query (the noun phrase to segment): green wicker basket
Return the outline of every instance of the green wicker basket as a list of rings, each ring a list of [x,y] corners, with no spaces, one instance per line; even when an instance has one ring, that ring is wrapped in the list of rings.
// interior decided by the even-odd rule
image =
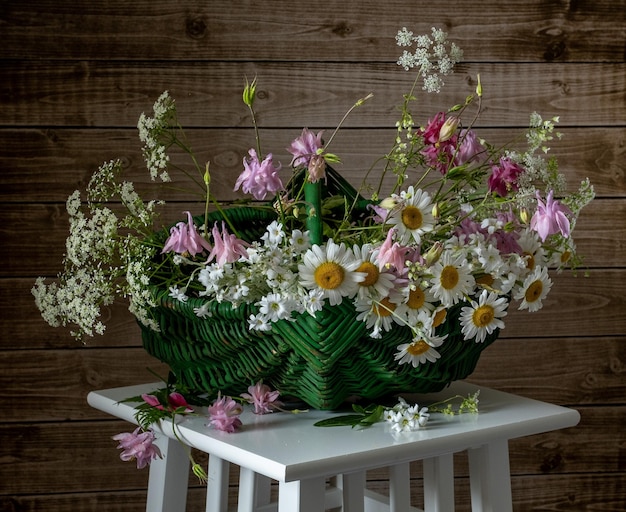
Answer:
[[[193,309],[204,304],[204,300],[191,298],[185,303],[171,298],[167,289],[154,288],[158,305],[153,312],[160,325],[160,333],[142,327],[143,344],[148,353],[169,365],[178,382],[196,391],[217,394],[239,395],[260,379],[286,396],[297,398],[318,409],[335,409],[352,396],[374,401],[395,393],[404,392],[425,393],[439,391],[453,381],[465,378],[474,370],[481,352],[498,337],[496,331],[482,343],[464,339],[460,331],[459,314],[463,304],[459,304],[449,310],[444,324],[437,328],[437,335],[449,334],[447,340],[437,349],[441,356],[435,363],[428,363],[415,368],[409,364],[399,365],[394,358],[398,345],[409,342],[412,337],[409,328],[396,326],[379,339],[369,337],[365,324],[357,320],[354,306],[347,299],[337,306],[327,306],[314,317],[306,313],[290,321],[278,321],[270,332],[249,331],[248,318],[255,308],[246,304],[234,309],[230,303],[211,304],[211,318],[197,318]],[[224,211],[239,230],[240,236],[249,240],[258,239],[274,216],[268,210],[240,207]],[[217,213],[212,213],[210,223],[223,218]]]

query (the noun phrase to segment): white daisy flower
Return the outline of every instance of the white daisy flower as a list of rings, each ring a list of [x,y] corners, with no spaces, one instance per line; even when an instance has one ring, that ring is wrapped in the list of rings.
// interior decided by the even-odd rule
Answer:
[[[460,300],[471,293],[475,285],[475,278],[470,274],[470,269],[465,258],[462,253],[455,256],[450,251],[446,251],[438,261],[431,267],[433,275],[431,291],[436,299],[440,300],[446,307],[456,304]]]
[[[429,337],[427,342],[424,338],[415,339],[408,343],[399,345],[397,348],[398,352],[394,356],[395,360],[402,364],[410,363],[415,368],[422,364],[429,362],[435,363],[441,356],[435,348],[441,345],[445,340],[447,336],[433,336]]]
[[[532,273],[526,277],[523,284],[518,291],[514,295],[514,299],[522,301],[518,309],[522,310],[527,308],[530,312],[534,312],[542,308],[542,300],[546,297],[552,286],[552,282],[548,275],[548,271],[547,267],[536,267]]]
[[[465,340],[475,339],[475,342],[480,343],[484,342],[487,335],[492,333],[496,329],[501,329],[505,327],[504,323],[501,319],[508,314],[506,310],[508,304],[505,297],[499,297],[497,293],[489,292],[483,290],[477,301],[471,301],[471,305],[462,308],[460,318],[463,336]]]
[[[538,235],[534,230],[526,229],[520,233],[520,238],[517,240],[522,250],[522,255],[525,259],[527,268],[532,272],[536,266],[545,266],[546,262],[545,253]]]
[[[420,189],[415,190],[411,185],[407,190],[402,192],[400,195],[401,200],[397,209],[393,210],[387,220],[388,223],[396,227],[400,243],[407,244],[413,239],[416,243],[420,243],[422,234],[433,230],[435,224],[435,220],[432,214],[432,204],[430,195],[426,192]]]
[[[355,259],[351,250],[346,248],[344,244],[336,244],[330,238],[326,244],[322,246],[315,245],[304,254],[302,263],[298,265],[301,285],[308,289],[319,289],[329,301],[331,306],[340,304],[344,297],[353,297],[358,291],[358,282],[365,280],[366,274],[354,271],[359,265],[359,261]]]
[[[359,282],[359,288],[358,293],[361,298],[371,297],[376,299],[386,297],[394,286],[396,276],[390,272],[381,271],[376,260],[378,251],[373,249],[372,244],[365,244],[362,246],[354,245],[353,250],[355,259],[360,262],[356,270],[365,274],[364,280]]]
[[[260,313],[271,322],[275,322],[282,319],[287,319],[291,317],[291,309],[287,307],[285,298],[278,294],[272,293],[261,298],[261,299],[258,303]]]
[[[365,322],[368,329],[372,329],[369,335],[373,338],[381,338],[381,331],[389,331],[395,322],[403,326],[403,321],[394,313],[398,305],[393,302],[388,296],[380,300],[373,300],[368,298],[364,299],[358,298],[355,302],[355,308],[358,313],[357,320]]]
[[[300,254],[309,249],[310,245],[309,235],[308,231],[304,232],[295,228],[292,232],[290,239],[290,244],[296,254]]]
[[[403,289],[404,299],[397,309],[397,314],[406,320],[409,326],[415,327],[425,322],[425,316],[429,318],[429,321],[432,326],[432,320],[431,315],[435,308],[433,303],[435,299],[428,288],[425,289],[415,283]]]

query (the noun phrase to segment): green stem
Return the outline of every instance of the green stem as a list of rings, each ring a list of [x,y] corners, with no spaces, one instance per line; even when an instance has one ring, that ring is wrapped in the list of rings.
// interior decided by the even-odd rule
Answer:
[[[309,237],[312,244],[321,245],[322,241],[322,226],[321,211],[322,207],[321,200],[321,182],[312,183],[307,180],[304,186],[304,193],[307,211],[307,216],[306,225],[309,232]]]

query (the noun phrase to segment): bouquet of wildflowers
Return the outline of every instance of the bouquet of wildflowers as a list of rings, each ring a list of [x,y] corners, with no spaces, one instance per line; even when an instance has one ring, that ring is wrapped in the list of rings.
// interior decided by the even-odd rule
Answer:
[[[394,140],[374,185],[365,180],[356,190],[347,187],[333,168],[341,158],[330,151],[341,124],[328,137],[305,128],[290,144],[292,176],[283,182],[280,163],[262,150],[254,109],[257,80],[246,84],[242,98],[254,121],[256,145],[243,158],[243,171],[232,186],[253,198],[246,207],[263,211],[268,221],[261,237],[247,240],[211,191],[211,175],[220,171],[197,161],[178,122],[175,101],[165,92],[155,103],[153,116],[141,115],[138,126],[148,170],[153,180],[171,182],[173,171],[182,171],[198,183],[205,198],[204,212],[190,212],[159,239],[154,237],[159,201],[144,201],[123,178],[120,161],[107,162],[95,173],[87,189],[86,203],[77,190],[66,202],[70,220],[64,271],[53,284],[39,279],[32,291],[43,316],[52,325],[74,325],[77,338],[104,332],[99,310],[119,295],[129,299],[131,311],[145,327],[156,330],[154,287],[165,287],[173,300],[183,303],[194,299],[194,314],[210,323],[213,304],[249,305],[248,330],[270,332],[277,321],[291,321],[299,315],[318,315],[324,309],[350,301],[373,341],[398,326],[410,329],[411,337],[396,347],[395,362],[414,367],[436,363],[448,336],[439,330],[450,308],[461,305],[460,328],[466,343],[480,343],[503,327],[509,305],[531,312],[539,310],[552,285],[548,269],[580,264],[571,234],[581,209],[593,199],[593,187],[585,180],[576,192],[569,194],[555,160],[548,157],[548,144],[556,136],[556,118],[548,120],[533,112],[526,135],[527,147],[522,151],[492,145],[473,130],[484,100],[480,77],[475,91],[448,111],[434,113],[430,119],[415,120],[410,112],[420,85],[427,92],[437,92],[463,53],[439,29],[419,37],[402,28],[396,39],[403,52],[397,64],[417,74],[412,90],[404,96]],[[168,153],[176,147],[191,156],[188,169],[174,165]],[[381,182],[393,181],[393,191],[381,198]],[[221,221],[208,223],[209,211],[225,212]],[[357,100],[346,116],[367,103],[367,97]],[[121,202],[124,212],[115,210],[111,201]]]

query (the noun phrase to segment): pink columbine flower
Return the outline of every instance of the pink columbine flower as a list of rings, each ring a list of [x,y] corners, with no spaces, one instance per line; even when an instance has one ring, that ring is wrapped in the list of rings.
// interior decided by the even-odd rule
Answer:
[[[210,251],[212,246],[198,233],[195,226],[190,212],[186,211],[188,219],[188,223],[182,222],[178,223],[170,229],[170,234],[164,245],[161,253],[174,252],[178,254],[188,253],[192,256],[201,253],[205,250]]]
[[[230,433],[235,432],[242,424],[239,416],[242,412],[242,406],[231,398],[218,395],[218,397],[208,409],[209,419],[209,424],[218,430]]]
[[[237,179],[234,190],[241,188],[244,193],[251,194],[258,200],[264,200],[268,194],[274,194],[285,189],[278,173],[281,167],[280,164],[274,166],[272,153],[268,154],[261,163],[255,149],[249,149],[250,158],[244,157],[243,162],[244,166],[244,170]]]
[[[119,441],[118,449],[122,449],[120,455],[121,461],[125,461],[137,460],[137,469],[141,469],[150,464],[151,461],[157,457],[162,458],[161,450],[154,443],[155,437],[153,431],[141,431],[141,427],[137,427],[133,433],[121,433],[112,437],[113,440]]]
[[[458,134],[454,133],[458,124],[458,118],[450,117],[447,121],[444,112],[438,112],[434,118],[429,120],[427,126],[420,132],[424,140],[425,146],[421,153],[424,157],[428,166],[438,169],[444,176],[450,167],[456,165],[455,158],[457,151]]]
[[[496,193],[501,197],[506,197],[509,191],[514,190],[518,190],[517,179],[525,171],[522,167],[508,158],[502,157],[497,165],[492,165],[492,173],[488,180],[489,190]]]
[[[208,257],[207,262],[212,261],[214,258],[220,267],[227,263],[231,263],[237,261],[242,257],[247,258],[248,256],[246,248],[249,244],[237,238],[234,234],[230,234],[227,229],[225,222],[222,220],[222,229],[221,234],[216,222],[212,230],[214,246]]]
[[[398,274],[402,274],[405,269],[405,264],[409,250],[407,247],[401,245],[397,242],[393,242],[393,238],[395,233],[395,229],[390,229],[387,234],[386,240],[384,241],[379,250],[377,257],[378,265],[381,270],[385,268],[393,267]]]
[[[485,149],[479,140],[476,134],[473,130],[461,130],[459,138],[460,142],[458,146],[456,157],[456,164],[461,165],[478,160],[480,154],[484,152]]]
[[[248,387],[248,393],[241,394],[241,397],[250,403],[254,405],[254,414],[265,414],[273,412],[274,408],[282,406],[282,402],[278,401],[279,391],[276,390],[272,391],[270,387],[259,381],[255,385]]]
[[[323,156],[319,152],[323,146],[322,138],[323,132],[321,131],[316,135],[305,127],[300,136],[292,141],[291,145],[287,149],[293,156],[291,163],[292,167],[298,167],[303,166],[307,167],[309,174],[309,180],[314,183],[325,177],[326,162]]]
[[[553,190],[548,193],[545,204],[541,199],[539,192],[536,193],[538,206],[537,210],[531,219],[531,229],[535,230],[539,235],[543,242],[549,235],[559,232],[565,237],[569,237],[570,231],[570,223],[567,215],[571,214],[571,210],[557,200],[553,200]]]

